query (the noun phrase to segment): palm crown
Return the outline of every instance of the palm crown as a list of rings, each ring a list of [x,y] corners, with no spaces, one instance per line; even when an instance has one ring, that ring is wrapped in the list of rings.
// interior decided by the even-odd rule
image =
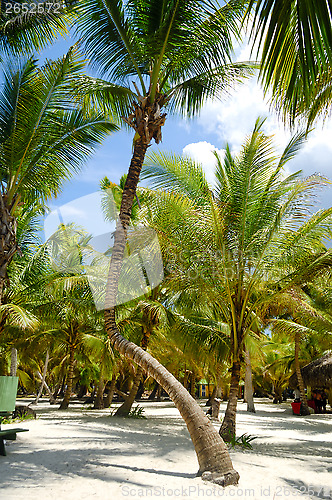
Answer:
[[[274,100],[278,108],[282,113],[294,125],[298,117],[302,115],[309,119],[309,125],[323,112],[331,108],[331,98],[330,81],[332,57],[331,2],[327,0],[316,1],[312,0],[250,0],[248,12],[254,7],[254,20],[251,32],[252,36],[258,43],[258,47],[262,49],[260,76],[266,90],[271,87]]]
[[[0,246],[0,294],[7,275],[7,267],[17,249],[16,233],[17,225],[17,218],[22,211],[44,203],[50,196],[58,193],[64,179],[69,178],[71,174],[80,168],[82,162],[100,141],[110,132],[118,128],[97,111],[86,114],[74,97],[72,86],[74,80],[80,73],[83,66],[71,50],[68,55],[55,62],[47,62],[43,68],[39,69],[35,61],[30,59],[16,65],[10,63],[4,70],[4,84],[0,97],[0,215],[0,233],[3,237]]]
[[[245,74],[249,67],[244,64],[231,64],[232,36],[238,36],[238,21],[244,11],[244,1],[234,0],[222,7],[207,1],[188,0],[184,1],[174,0],[161,1],[153,0],[139,1],[135,0],[123,1],[84,0],[77,5],[76,10],[77,15],[76,26],[77,32],[84,37],[82,43],[93,64],[114,83],[119,84],[117,88],[108,87],[109,91],[113,90],[113,98],[130,94],[133,99],[149,97],[151,104],[159,93],[165,95],[159,105],[163,105],[171,100],[171,109],[190,114],[195,113],[206,98],[218,95],[230,84]],[[134,89],[129,89],[130,78],[135,78]],[[107,91],[107,85],[103,88]]]

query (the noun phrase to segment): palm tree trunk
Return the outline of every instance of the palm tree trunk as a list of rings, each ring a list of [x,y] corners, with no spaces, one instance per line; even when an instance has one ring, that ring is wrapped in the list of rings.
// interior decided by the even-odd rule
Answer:
[[[104,408],[109,408],[112,402],[116,384],[117,379],[117,375],[114,375],[112,378],[108,393],[105,399],[104,406]]]
[[[10,372],[10,376],[16,376],[17,370],[17,349],[13,347],[11,350],[11,361]]]
[[[154,400],[156,397],[157,392],[159,387],[159,385],[156,381],[153,389],[148,398],[148,400]]]
[[[128,416],[131,410],[133,404],[135,400],[143,375],[143,370],[138,366],[131,389],[128,396],[120,407],[119,407],[114,416],[123,417]],[[146,350],[148,345],[149,339],[151,334],[151,330],[146,328],[146,325],[143,325],[142,330],[143,328],[143,334],[141,344],[142,349]],[[143,317],[144,320],[144,314]]]
[[[215,398],[217,395],[217,385],[214,386],[211,396],[208,399],[205,405],[206,406],[212,406],[212,402]]]
[[[295,334],[295,367],[297,378],[300,393],[300,397],[302,405],[301,412],[304,415],[310,415],[310,411],[308,406],[307,399],[305,393],[305,389],[303,380],[300,367],[299,359],[300,337],[300,333],[298,332],[296,333]]]
[[[247,403],[247,411],[249,412],[256,413],[255,409],[253,395],[252,375],[251,364],[250,355],[248,350],[245,350],[244,353],[246,365],[245,374],[245,400]]]
[[[69,365],[67,378],[66,383],[67,381],[67,388],[65,392],[63,400],[59,408],[61,410],[66,409],[68,408],[71,395],[73,382],[74,364],[74,360],[75,348],[71,346],[70,349]]]
[[[143,372],[142,368],[138,366],[137,369],[131,389],[128,396],[120,407],[119,407],[114,416],[118,416],[122,417],[124,416],[128,416],[130,412],[136,396],[143,374]]]
[[[224,418],[221,427],[219,431],[220,436],[226,441],[230,441],[231,437],[235,435],[236,431],[236,413],[238,396],[239,392],[240,370],[241,365],[240,361],[234,361],[232,367],[230,389],[228,402]]]
[[[103,397],[105,386],[105,381],[103,376],[102,371],[101,371],[98,384],[98,387],[95,399],[93,408],[96,409],[102,409],[104,408]]]
[[[47,349],[46,356],[44,366],[41,383],[38,393],[34,402],[34,404],[36,404],[37,405],[42,393],[46,378],[47,368],[49,360],[49,352]]]
[[[17,223],[16,219],[11,215],[10,210],[6,204],[6,195],[0,194],[0,304],[1,306],[5,286],[8,282],[7,269],[12,259],[18,248],[16,239]]]
[[[191,372],[190,381],[190,393],[192,397],[195,397],[196,389],[196,383],[195,385],[196,380],[196,376],[194,372],[194,371]]]
[[[56,404],[56,400],[49,387],[45,380],[44,379],[43,385],[45,388],[49,396],[49,401],[50,405],[52,405]],[[41,373],[38,370],[36,373],[38,377],[41,381],[43,381],[43,377]]]
[[[196,402],[184,388],[180,382],[171,374],[156,360],[152,356],[136,345],[122,337],[116,328],[111,338],[114,346],[119,352],[135,362],[142,367],[147,374],[155,379],[164,389],[167,392],[182,416],[186,424],[192,439],[199,462],[199,470],[198,474],[201,475],[206,472],[212,472],[211,476],[207,474],[203,476],[225,486],[229,484],[237,484],[239,477],[238,473],[234,470],[225,444],[209,420]],[[114,316],[110,317],[114,311],[107,310],[106,314],[107,328],[109,329],[115,320]]]
[[[54,400],[56,401],[63,384],[64,374],[64,364],[62,363],[60,370],[59,377],[58,375],[58,380],[56,384],[54,389],[53,396]]]
[[[105,327],[113,346],[122,354],[134,361],[159,383],[165,390],[176,405],[186,424],[192,439],[199,462],[199,474],[205,473],[204,477],[225,486],[229,484],[238,484],[239,474],[233,468],[226,446],[209,420],[193,398],[188,393],[176,378],[172,375],[157,361],[140,347],[122,337],[117,327],[115,317],[115,307],[118,288],[118,283],[126,241],[126,233],[129,223],[133,201],[145,155],[150,139],[140,136],[134,145],[134,151],[123,192],[119,220],[115,234],[106,292],[105,309]]]

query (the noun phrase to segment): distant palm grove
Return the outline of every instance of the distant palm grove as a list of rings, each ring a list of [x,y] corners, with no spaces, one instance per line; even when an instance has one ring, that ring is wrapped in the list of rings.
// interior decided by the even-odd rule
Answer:
[[[286,164],[296,156],[317,120],[328,117],[331,105],[332,7],[330,0],[77,0],[62,4],[38,2],[41,8],[26,13],[3,2],[0,17],[0,61],[2,73],[0,101],[0,375],[18,375],[20,394],[34,395],[36,404],[43,394],[65,411],[74,397],[88,401],[97,411],[121,400],[115,415],[128,416],[136,399],[170,397],[184,419],[196,450],[200,475],[223,486],[237,484],[241,471],[234,471],[226,443],[236,435],[236,414],[238,397],[244,397],[250,412],[255,412],[253,395],[269,397],[277,404],[289,393],[289,379],[294,373],[303,413],[309,414],[307,385],[301,376],[301,367],[331,351],[332,317],[332,208],[315,210],[313,201],[330,181],[316,172],[305,178],[300,171],[290,174]],[[193,118],[208,100],[227,99],[228,92],[256,76],[284,124],[294,132],[283,153],[264,130],[264,117],[253,117],[254,128],[237,153],[227,144],[223,156],[215,152],[215,180],[209,184],[202,165],[190,158],[161,149],[150,154],[149,145],[161,142],[163,126],[169,115]],[[93,237],[73,219],[70,224],[61,224],[46,243],[41,242],[41,228],[50,202],[108,136],[124,127],[132,131],[133,147],[127,174],[120,179],[100,178],[101,218],[114,223],[109,247],[95,257]],[[163,278],[153,283],[143,265],[144,287],[130,296],[138,268],[124,265],[129,254],[141,260],[140,250],[149,242],[158,248]],[[39,52],[70,32],[74,43],[69,52],[56,60],[38,63]],[[228,401],[219,431],[197,403],[200,397]],[[233,49],[235,41],[248,38],[256,61],[237,62]],[[88,275],[107,262],[105,277],[94,290]]]

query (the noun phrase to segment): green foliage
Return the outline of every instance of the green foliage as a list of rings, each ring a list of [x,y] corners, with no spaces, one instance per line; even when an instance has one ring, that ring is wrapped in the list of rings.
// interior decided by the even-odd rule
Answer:
[[[146,212],[146,219],[158,233],[168,272],[168,279],[176,296],[175,307],[181,307],[185,317],[204,318],[206,327],[215,325],[215,332],[206,328],[200,328],[199,336],[206,339],[211,346],[219,344],[220,349],[224,336],[229,336],[232,356],[237,357],[242,348],[245,337],[256,335],[262,330],[268,317],[273,314],[273,305],[283,293],[295,286],[302,286],[328,269],[332,261],[332,253],[324,247],[323,239],[331,236],[332,210],[326,209],[308,217],[308,207],[317,189],[328,182],[318,174],[303,179],[300,172],[286,176],[283,170],[286,163],[294,157],[304,141],[304,133],[296,134],[279,158],[275,152],[271,137],[266,136],[263,131],[264,120],[258,119],[252,133],[245,142],[239,154],[233,155],[227,145],[224,159],[216,154],[216,180],[213,187],[207,183],[201,166],[189,158],[166,154],[153,154],[148,157],[142,176],[158,189]],[[181,320],[180,324],[190,333],[186,320]]]
[[[254,20],[251,35],[254,41],[258,42],[258,53],[261,49],[261,70],[260,74],[265,90],[272,88],[274,100],[281,112],[295,125],[298,115],[309,113],[309,121],[313,121],[325,107],[330,107],[331,101],[330,81],[332,57],[332,31],[331,20],[332,8],[329,0],[263,0],[249,0],[248,14],[254,6]]]
[[[127,417],[128,418],[134,418],[139,419],[146,418],[143,414],[145,410],[144,409],[144,408],[138,405],[136,407],[132,408]]]
[[[7,2],[1,5],[0,18],[0,55],[7,54],[13,54],[17,57],[23,54],[30,54],[37,50],[43,49],[48,43],[52,42],[60,35],[65,35],[67,32],[66,21],[63,8],[58,9],[58,3],[38,2],[38,9],[31,9],[31,4],[26,4],[30,7],[27,13],[20,12],[15,14],[9,7],[26,5],[23,3]]]
[[[257,436],[253,436],[249,434],[245,433],[238,437],[234,434],[229,431],[230,438],[227,442],[227,444],[232,448],[236,448],[234,447],[239,446],[245,449],[250,449],[250,451],[253,447],[252,448],[251,442],[255,439],[257,439]]]
[[[12,424],[21,422],[29,420],[34,420],[35,418],[34,416],[28,413],[25,413],[15,418],[9,417],[4,418],[1,423],[4,424]]]
[[[89,78],[85,78],[84,83],[85,89],[90,88],[96,99],[102,102],[111,109],[124,113],[130,102],[149,95],[153,103],[156,93],[163,93],[170,110],[189,115],[195,115],[207,98],[219,97],[232,86],[253,73],[254,64],[232,63],[233,38],[238,39],[240,20],[245,10],[245,2],[241,0],[232,0],[223,5],[205,0],[143,0],[105,0],[83,0],[76,3],[74,24],[76,32],[82,41],[83,48],[94,66],[114,83]],[[141,87],[129,87],[133,79]]]
[[[51,196],[58,194],[64,179],[68,178],[81,167],[82,163],[107,134],[117,128],[99,112],[92,112],[87,115],[76,100],[71,83],[80,76],[84,65],[73,49],[65,57],[53,62],[47,61],[42,68],[38,68],[36,61],[31,59],[17,62],[11,61],[4,67],[4,83],[0,96],[0,157],[1,161],[0,174],[2,185],[1,191],[7,198],[6,204],[17,217],[22,210],[18,202],[25,202],[25,207],[44,202]]]

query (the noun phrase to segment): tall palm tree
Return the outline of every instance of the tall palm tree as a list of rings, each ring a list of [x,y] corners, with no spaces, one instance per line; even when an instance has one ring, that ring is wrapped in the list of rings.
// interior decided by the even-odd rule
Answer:
[[[279,159],[275,155],[270,138],[262,132],[263,121],[258,120],[251,135],[247,140],[238,156],[232,155],[227,145],[223,161],[216,153],[217,164],[215,189],[211,191],[200,166],[185,158],[168,155],[151,155],[144,170],[144,178],[149,179],[156,188],[170,190],[161,194],[162,199],[170,198],[170,204],[176,206],[177,228],[171,226],[171,221],[167,232],[174,252],[178,249],[178,294],[188,297],[202,309],[209,300],[215,312],[216,319],[228,325],[231,342],[232,367],[230,395],[220,434],[227,440],[235,431],[235,419],[241,367],[246,336],[255,334],[260,328],[260,319],[268,301],[273,302],[281,292],[292,287],[297,282],[305,282],[331,260],[331,252],[326,250],[321,239],[330,234],[332,209],[319,212],[307,220],[307,200],[325,180],[316,175],[302,180],[299,173],[285,177],[282,168],[296,153],[304,139],[302,134],[293,138]],[[168,212],[161,211],[159,217],[168,217]]]
[[[84,113],[75,99],[72,87],[73,82],[81,73],[83,65],[72,49],[67,55],[55,62],[47,62],[42,68],[38,68],[36,61],[31,59],[18,63],[9,62],[4,72],[4,82],[0,95],[0,280],[0,305],[4,287],[7,282],[7,269],[15,254],[19,250],[17,240],[17,218],[25,211],[33,209],[34,205],[44,205],[46,200],[60,191],[63,180],[68,178],[79,169],[82,163],[104,137],[117,128],[99,112]]]
[[[331,89],[330,82],[332,58],[332,6],[330,0],[322,0],[318,2],[314,0],[250,0],[248,8],[248,14],[254,9],[251,36],[258,44],[258,51],[261,51],[261,64],[260,77],[265,89],[271,89],[274,101],[283,115],[288,118],[291,124],[295,124],[297,118],[302,115],[309,120],[309,125],[320,115],[331,108]]]
[[[116,325],[115,308],[119,277],[133,202],[140,173],[146,152],[152,140],[159,144],[161,137],[161,129],[166,119],[165,106],[170,112],[177,111],[183,114],[192,115],[196,113],[207,98],[215,97],[248,72],[248,65],[231,63],[232,35],[238,36],[238,21],[243,12],[244,4],[243,0],[232,0],[220,7],[217,2],[190,0],[129,0],[85,0],[78,3],[76,25],[85,50],[91,61],[112,83],[98,84],[103,101],[110,95],[110,103],[123,110],[124,120],[135,132],[132,157],[124,189],[110,267],[105,314],[106,328],[114,345],[120,352],[133,359],[161,384],[176,404],[185,420],[193,439],[200,466],[200,473],[212,472],[220,475],[222,483],[237,482],[239,476],[233,469],[226,448],[211,425],[180,384],[173,378],[146,352],[122,338]],[[133,104],[130,109],[118,104],[116,97],[124,97]],[[88,78],[84,83],[89,86]],[[134,79],[131,87],[129,82]]]

